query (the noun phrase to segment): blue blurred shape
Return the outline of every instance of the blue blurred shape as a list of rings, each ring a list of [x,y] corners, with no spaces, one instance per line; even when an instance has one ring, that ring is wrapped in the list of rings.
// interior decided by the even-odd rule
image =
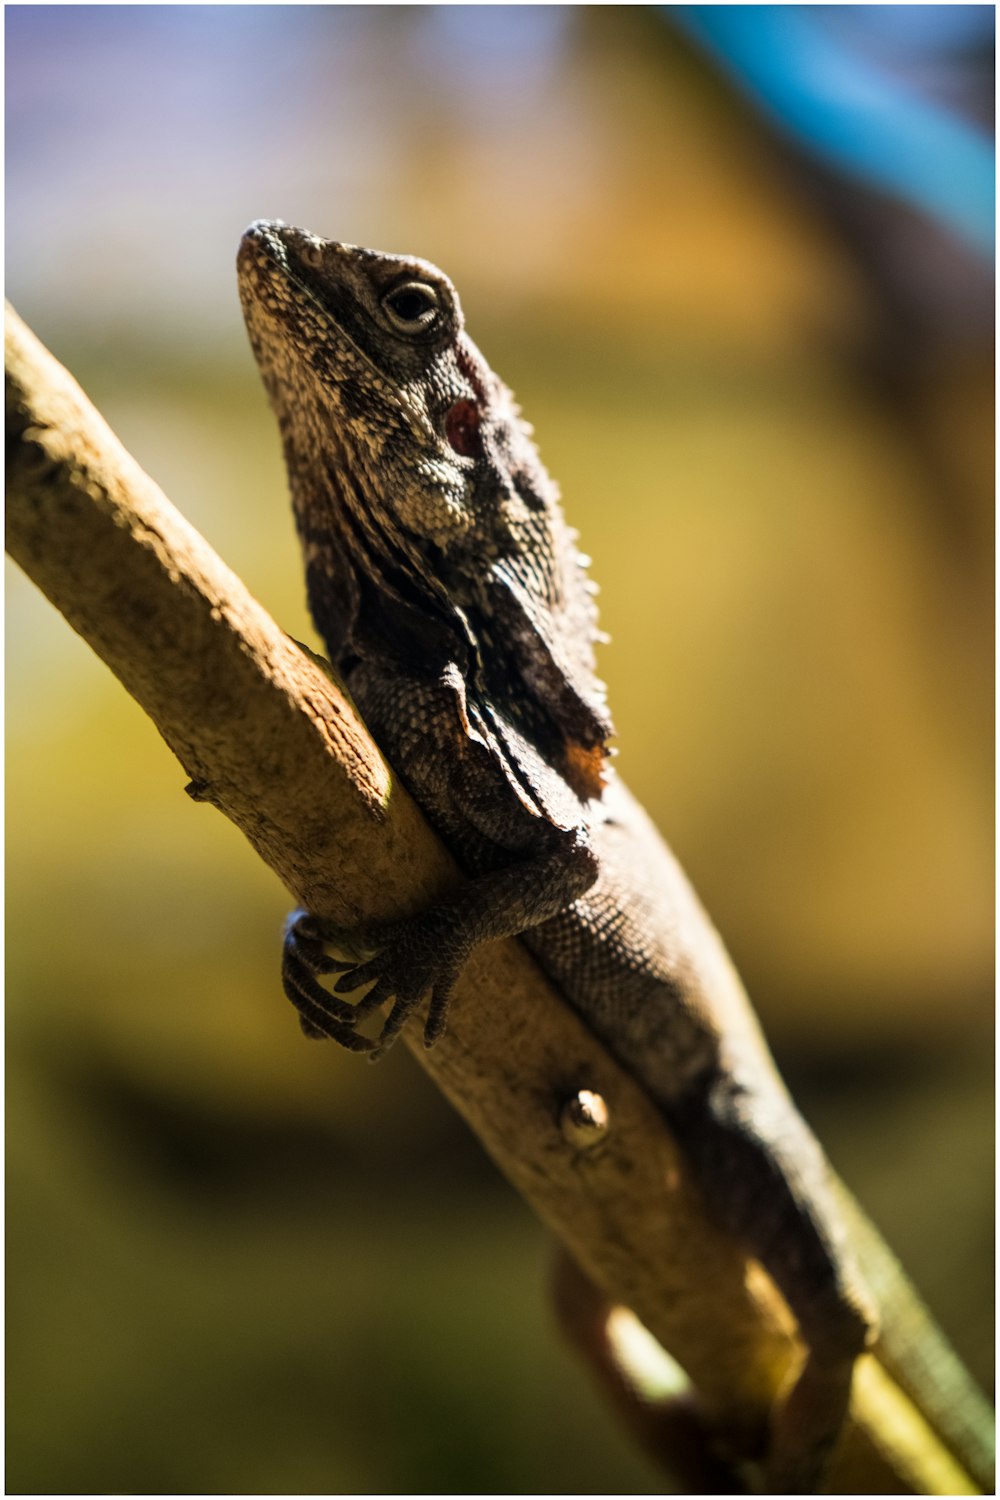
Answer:
[[[836,168],[926,212],[982,255],[992,258],[995,226],[995,178],[993,145],[983,132],[907,83],[895,69],[880,64],[837,34],[836,11],[854,12],[855,6],[723,5],[661,6],[663,13],[700,45],[759,107],[800,144]],[[881,26],[892,25],[901,41],[911,26],[928,42],[928,23],[934,22],[943,47],[954,30],[948,19],[962,23],[967,41],[971,21],[980,40],[984,22],[992,30],[993,6],[879,6]]]

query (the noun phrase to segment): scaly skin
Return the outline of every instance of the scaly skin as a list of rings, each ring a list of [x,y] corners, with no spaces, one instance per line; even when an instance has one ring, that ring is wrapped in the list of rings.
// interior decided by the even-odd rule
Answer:
[[[466,335],[457,294],[446,276],[428,263],[327,241],[277,222],[257,221],[244,235],[239,254],[240,290],[250,337],[280,427],[314,619],[372,734],[469,877],[455,896],[421,916],[361,934],[372,958],[349,964],[326,956],[322,926],[307,913],[294,913],[286,934],[282,980],[307,1032],[374,1055],[386,1048],[418,1004],[429,996],[428,1044],[444,1029],[450,988],[473,946],[519,933],[565,996],[662,1109],[690,1162],[709,1211],[770,1273],[797,1319],[808,1354],[802,1372],[774,1412],[766,1479],[775,1494],[815,1490],[846,1413],[855,1358],[878,1337],[877,1307],[855,1258],[825,1157],[786,1093],[724,946],[664,842],[607,764],[611,722],[594,667],[596,617],[585,569],[551,483],[510,394]],[[935,1403],[943,1436],[956,1406],[966,1414],[952,1429],[982,1426],[975,1393],[958,1364],[934,1356],[930,1386],[947,1368],[948,1390]],[[358,1031],[358,1021],[391,999],[393,1006],[377,1042]],[[958,1452],[981,1479],[990,1458],[965,1431]],[[330,993],[317,980],[333,971],[340,975]],[[359,1003],[341,998],[371,983]]]

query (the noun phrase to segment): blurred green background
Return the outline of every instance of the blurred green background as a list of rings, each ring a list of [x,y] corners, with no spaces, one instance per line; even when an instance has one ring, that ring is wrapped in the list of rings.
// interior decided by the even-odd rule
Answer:
[[[438,262],[459,285],[472,335],[520,398],[602,585],[603,658],[625,773],[671,839],[730,944],[802,1108],[981,1378],[991,1375],[992,370],[989,268],[918,211],[842,179],[771,130],[665,13],[634,7],[7,7],[8,292],[20,312],[78,379],[132,452],[291,634],[312,643],[276,435],[242,331],[233,265],[239,231],[258,215]],[[619,1432],[556,1335],[546,1299],[547,1238],[401,1048],[376,1069],[302,1038],[278,985],[279,933],[288,898],[230,825],[183,796],[184,774],[125,692],[18,571],[8,566],[8,1305],[8,1492],[656,1492],[663,1482]],[[981,102],[939,45],[920,75],[974,124]],[[962,43],[985,77],[983,25]]]

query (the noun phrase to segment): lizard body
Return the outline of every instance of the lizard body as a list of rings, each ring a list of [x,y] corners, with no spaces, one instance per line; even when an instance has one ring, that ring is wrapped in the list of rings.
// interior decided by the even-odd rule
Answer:
[[[878,1338],[879,1311],[852,1247],[863,1242],[885,1312],[902,1277],[870,1226],[853,1224],[820,1148],[785,1092],[735,969],[677,862],[607,761],[612,726],[595,666],[596,616],[584,566],[552,485],[510,394],[465,333],[458,297],[448,279],[429,263],[326,241],[278,222],[258,221],[244,234],[239,257],[240,287],[250,338],[280,427],[314,619],[374,738],[469,877],[462,888],[419,917],[382,925],[367,935],[371,959],[346,964],[325,955],[322,925],[306,913],[294,914],[286,933],[282,978],[308,1032],[376,1056],[428,996],[427,1044],[444,1028],[450,988],[473,946],[518,933],[565,996],[662,1109],[690,1163],[709,1212],[771,1275],[798,1321],[807,1354],[801,1373],[774,1412],[767,1478],[775,1493],[814,1490],[846,1414],[855,1359]],[[920,1333],[899,1355],[932,1388],[925,1409],[984,1484],[988,1465],[978,1395],[910,1292],[891,1322]],[[364,1035],[357,1023],[390,999],[393,1005],[377,1041]],[[317,980],[339,971],[333,994]],[[360,1002],[341,998],[371,983]]]

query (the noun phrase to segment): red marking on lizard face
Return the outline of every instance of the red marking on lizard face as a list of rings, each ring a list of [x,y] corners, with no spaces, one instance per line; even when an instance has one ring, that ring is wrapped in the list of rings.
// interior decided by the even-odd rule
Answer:
[[[445,435],[450,446],[460,456],[474,458],[481,456],[483,449],[482,438],[480,430],[480,414],[478,406],[475,401],[468,399],[459,399],[448,411],[445,417]]]

